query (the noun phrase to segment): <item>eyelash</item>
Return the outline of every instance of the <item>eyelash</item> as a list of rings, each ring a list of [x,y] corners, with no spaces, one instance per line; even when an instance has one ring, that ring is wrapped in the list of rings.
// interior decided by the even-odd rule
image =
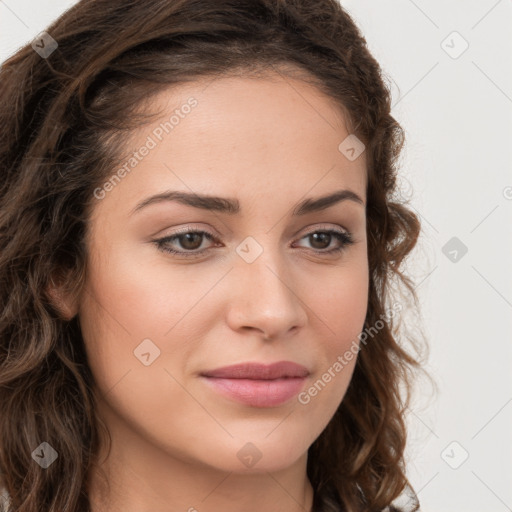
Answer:
[[[181,237],[188,234],[199,234],[203,235],[210,241],[217,241],[215,236],[209,232],[201,230],[192,229],[188,230],[185,230],[170,236],[159,239],[153,241],[161,251],[188,258],[200,257],[205,253],[211,249],[209,248],[193,252],[189,251],[178,251],[174,249],[170,249],[166,244],[175,240],[177,240]],[[309,233],[308,233],[301,238],[302,239],[317,233],[328,234],[332,235],[341,242],[341,246],[330,250],[312,250],[321,255],[327,255],[336,254],[341,252],[354,243],[354,240],[351,233],[347,231],[344,232],[331,229],[318,229]]]

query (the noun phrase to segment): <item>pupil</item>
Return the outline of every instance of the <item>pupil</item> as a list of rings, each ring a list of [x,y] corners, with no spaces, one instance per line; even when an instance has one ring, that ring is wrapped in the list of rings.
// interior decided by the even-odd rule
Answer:
[[[184,245],[182,242],[182,246],[187,249],[191,250],[196,249],[201,245],[200,240],[201,242],[201,234],[197,233],[189,233],[181,236],[185,237],[185,241]],[[191,239],[193,240],[194,237],[199,240],[199,244],[194,244],[192,240],[192,244],[189,243]]]
[[[313,237],[313,241],[314,241],[312,245],[320,239],[323,239],[324,242],[326,242],[323,247],[316,247],[319,248],[324,248],[329,246],[330,238],[331,235],[327,233],[316,233],[309,236]]]

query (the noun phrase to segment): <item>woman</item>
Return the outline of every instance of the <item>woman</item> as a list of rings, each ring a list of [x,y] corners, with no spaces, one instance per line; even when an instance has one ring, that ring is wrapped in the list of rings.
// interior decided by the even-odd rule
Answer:
[[[11,511],[35,511],[337,511],[418,510],[419,505],[404,473],[405,413],[412,369],[422,369],[396,338],[402,302],[389,300],[391,284],[401,282],[414,294],[411,282],[400,272],[402,262],[415,245],[420,229],[418,219],[405,205],[394,201],[397,158],[403,143],[403,131],[390,113],[390,96],[379,67],[350,16],[333,0],[218,0],[82,0],[4,64],[0,73],[1,100],[0,277],[1,282],[0,357],[0,467]],[[407,496],[405,507],[397,508],[397,498]]]

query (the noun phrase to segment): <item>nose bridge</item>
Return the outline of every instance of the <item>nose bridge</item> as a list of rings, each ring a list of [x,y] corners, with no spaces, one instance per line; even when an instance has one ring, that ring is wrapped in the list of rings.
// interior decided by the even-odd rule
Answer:
[[[288,273],[282,256],[277,253],[279,251],[271,251],[267,249],[252,263],[243,262],[239,262],[238,267],[238,272],[241,278],[246,284],[243,289],[247,289],[251,288],[255,291],[259,291],[261,296],[270,295],[264,299],[269,303],[275,300],[289,300],[291,292],[286,279]]]
[[[256,234],[257,238],[249,235],[236,249],[239,259],[236,264],[236,269],[242,279],[248,279],[261,286],[275,288],[274,292],[279,295],[284,293],[283,288],[289,293],[289,289],[285,286],[286,282],[286,277],[288,273],[286,261],[286,255],[281,251],[281,240],[275,240],[273,232]]]

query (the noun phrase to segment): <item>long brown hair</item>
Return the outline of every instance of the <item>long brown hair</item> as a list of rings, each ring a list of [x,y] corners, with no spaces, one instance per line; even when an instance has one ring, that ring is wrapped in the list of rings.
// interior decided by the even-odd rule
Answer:
[[[311,82],[336,102],[347,118],[351,130],[367,147],[367,226],[370,281],[366,329],[375,328],[370,343],[361,349],[347,393],[329,425],[309,449],[307,471],[315,492],[314,511],[381,511],[409,487],[404,464],[406,433],[404,414],[409,401],[410,383],[422,364],[399,343],[398,320],[386,317],[392,282],[404,284],[417,302],[412,281],[403,274],[402,262],[415,246],[421,228],[418,218],[404,202],[395,200],[397,160],[404,142],[403,130],[391,114],[391,95],[380,67],[367,48],[366,41],[348,13],[334,0],[81,0],[45,30],[59,45],[51,54],[43,56],[27,43],[0,67],[0,351],[0,469],[12,512],[84,512],[90,510],[86,478],[95,462],[102,425],[96,416],[91,373],[88,367],[78,318],[63,318],[45,293],[51,280],[64,283],[78,297],[86,275],[84,236],[95,189],[111,175],[130,130],[150,119],[144,108],[146,99],[168,87],[203,78],[218,78],[233,73],[262,76],[269,70]],[[30,455],[44,441],[58,452],[58,462],[42,471]],[[412,493],[411,507],[418,506]]]

